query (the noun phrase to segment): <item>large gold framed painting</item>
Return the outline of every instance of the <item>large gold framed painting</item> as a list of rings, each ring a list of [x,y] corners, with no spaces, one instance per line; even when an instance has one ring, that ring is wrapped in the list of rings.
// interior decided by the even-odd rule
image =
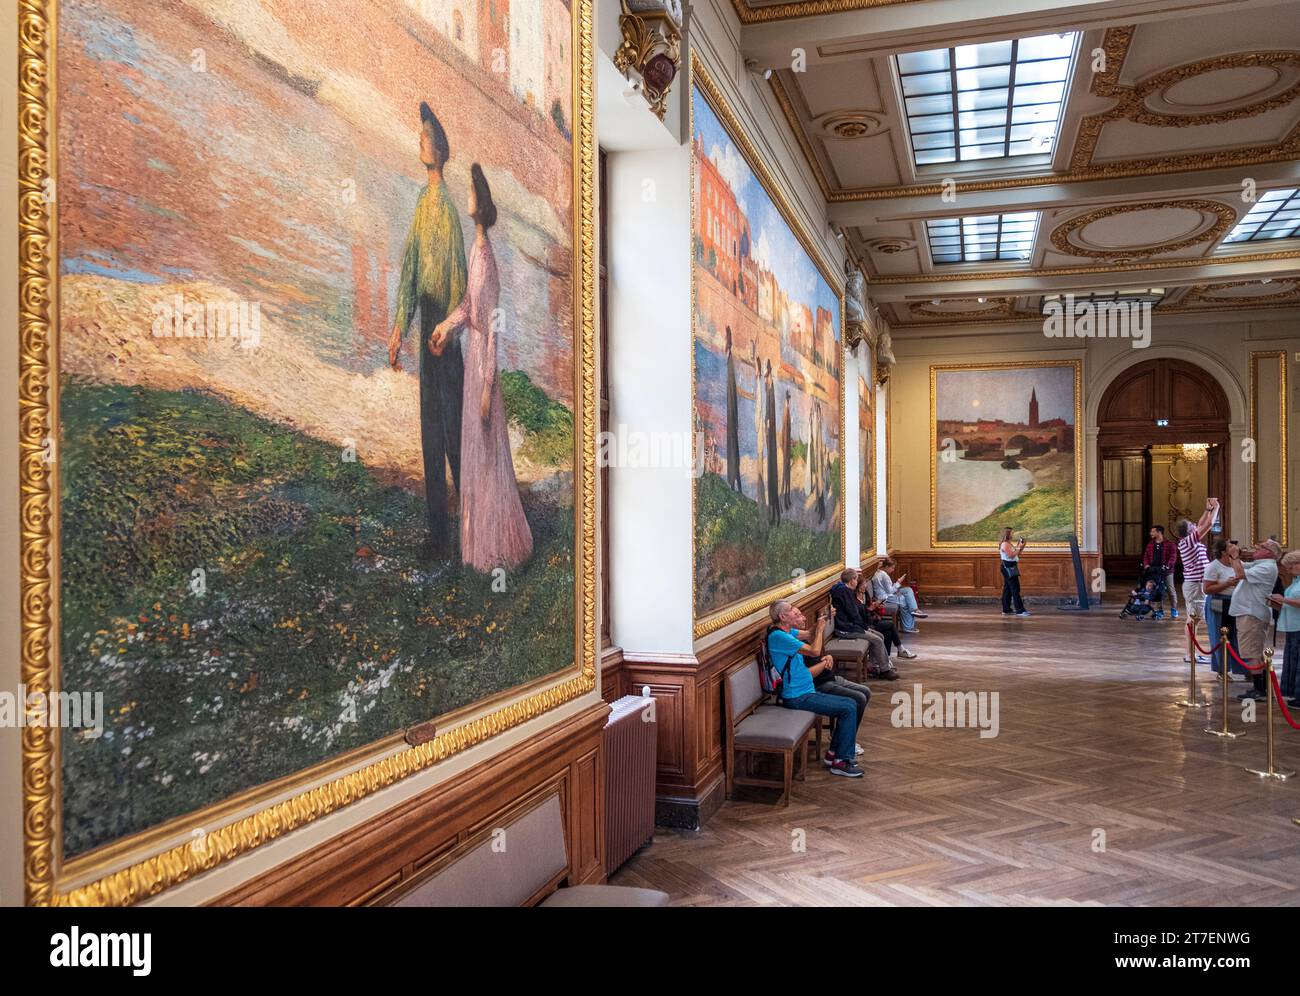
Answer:
[[[860,561],[864,564],[877,554],[876,523],[876,432],[874,400],[870,376],[864,376],[860,371],[857,378],[858,398],[858,410],[859,526]]]
[[[931,365],[931,542],[935,548],[995,544],[1006,526],[1038,546],[1064,546],[1078,533],[1082,512],[1082,455],[1079,443],[1082,367],[1081,360]]]
[[[19,6],[23,679],[30,702],[48,703],[48,720],[23,729],[26,877],[31,904],[129,903],[164,889],[595,689],[592,20],[590,0],[154,0],[24,0]]]
[[[844,487],[842,377],[842,293],[798,224],[781,191],[707,72],[691,60],[693,365],[698,478],[694,498],[695,636],[705,635],[753,612],[768,601],[828,578],[844,561]]]

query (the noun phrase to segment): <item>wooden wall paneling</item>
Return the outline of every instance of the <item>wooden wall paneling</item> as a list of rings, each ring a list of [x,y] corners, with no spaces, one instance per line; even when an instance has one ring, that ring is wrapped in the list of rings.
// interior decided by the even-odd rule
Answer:
[[[894,551],[893,555],[900,571],[917,580],[923,598],[966,597],[1000,597],[1002,583],[997,550],[991,545],[987,550]],[[1069,551],[1055,550],[1036,552],[1031,547],[1021,558],[1022,593],[1034,596],[1070,597],[1076,594],[1072,558]],[[1082,552],[1081,557],[1086,580],[1101,559],[1096,552]]]
[[[656,820],[660,825],[691,829],[702,826],[722,802],[725,792],[723,675],[737,661],[752,655],[768,621],[762,615],[737,631],[698,650],[695,656],[639,656],[635,652],[625,653],[621,677],[626,690],[637,695],[647,685],[656,701],[656,720],[659,725],[656,797]],[[810,616],[828,601],[829,585],[823,585],[799,598],[804,613]],[[864,569],[874,570],[879,558],[873,558]]]
[[[565,813],[571,884],[603,880],[603,760],[600,755],[602,731],[610,709],[600,701],[516,746],[342,833],[311,850],[258,875],[212,901],[209,905],[356,905],[369,902],[403,884],[483,828],[499,825],[506,814],[543,793],[559,792]]]

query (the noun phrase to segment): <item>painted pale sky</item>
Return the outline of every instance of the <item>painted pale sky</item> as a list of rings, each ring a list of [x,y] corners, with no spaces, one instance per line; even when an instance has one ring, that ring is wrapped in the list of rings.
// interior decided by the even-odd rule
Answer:
[[[834,315],[834,337],[839,340],[839,300],[785,221],[779,210],[719,120],[703,94],[696,88],[692,93],[694,130],[706,153],[729,183],[750,223],[752,234],[752,256],[763,266],[774,273],[781,286],[792,300],[806,305],[815,312],[818,305]]]
[[[1011,422],[1026,422],[1031,391],[1037,394],[1040,422],[1059,417],[1072,424],[1074,420],[1074,368],[1069,366],[959,371],[939,371],[936,376],[936,418],[970,421],[981,419],[1000,419]]]

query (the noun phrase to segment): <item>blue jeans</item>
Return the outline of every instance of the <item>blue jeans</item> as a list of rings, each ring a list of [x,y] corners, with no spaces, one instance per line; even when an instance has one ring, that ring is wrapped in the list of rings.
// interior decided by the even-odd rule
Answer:
[[[886,599],[887,604],[897,606],[900,621],[904,630],[910,630],[915,628],[915,621],[913,613],[917,610],[915,594],[910,587],[903,587],[897,592]]]
[[[845,696],[815,692],[793,699],[783,699],[782,703],[786,708],[803,710],[833,719],[833,727],[831,748],[837,760],[843,759],[852,762],[855,756],[855,745],[857,708],[853,699]]]

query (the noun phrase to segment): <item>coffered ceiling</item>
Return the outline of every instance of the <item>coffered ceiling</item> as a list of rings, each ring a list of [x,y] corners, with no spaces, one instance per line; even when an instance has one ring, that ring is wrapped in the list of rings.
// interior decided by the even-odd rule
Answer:
[[[1287,219],[1300,216],[1300,198],[1286,199],[1300,184],[1300,0],[1113,0],[1093,3],[959,0],[733,0],[742,23],[742,49],[757,69],[771,69],[770,87],[828,203],[830,218],[868,274],[871,296],[894,327],[1037,321],[1043,293],[1163,288],[1157,314],[1300,307],[1300,237],[1289,236]]]

